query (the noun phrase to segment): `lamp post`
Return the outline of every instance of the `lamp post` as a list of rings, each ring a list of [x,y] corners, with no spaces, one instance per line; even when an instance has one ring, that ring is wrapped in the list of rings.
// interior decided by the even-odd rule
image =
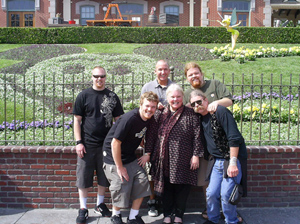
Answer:
[[[108,8],[105,6],[103,8],[104,13],[104,17],[105,19],[106,12]]]

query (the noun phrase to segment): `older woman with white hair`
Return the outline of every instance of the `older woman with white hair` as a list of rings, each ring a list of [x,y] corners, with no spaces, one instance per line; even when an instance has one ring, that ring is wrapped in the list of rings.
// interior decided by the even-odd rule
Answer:
[[[185,211],[187,199],[192,185],[197,185],[197,170],[199,167],[199,157],[203,157],[203,148],[200,136],[200,126],[199,119],[192,109],[183,105],[183,89],[177,84],[171,84],[166,91],[168,104],[164,109],[158,110],[154,116],[154,120],[148,128],[146,135],[145,151],[151,155],[151,160],[152,167],[150,173],[153,177],[155,194],[162,197],[164,218],[163,223],[182,223],[183,216]],[[172,211],[175,216],[174,220],[171,220]]]

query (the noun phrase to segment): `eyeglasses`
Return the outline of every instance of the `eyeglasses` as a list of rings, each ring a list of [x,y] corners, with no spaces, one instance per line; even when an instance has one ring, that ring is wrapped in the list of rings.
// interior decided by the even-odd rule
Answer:
[[[107,76],[105,75],[93,75],[93,77],[97,79],[100,78],[105,78]]]
[[[192,107],[195,107],[197,102],[198,105],[202,105],[202,100],[198,100],[192,103],[191,104]]]

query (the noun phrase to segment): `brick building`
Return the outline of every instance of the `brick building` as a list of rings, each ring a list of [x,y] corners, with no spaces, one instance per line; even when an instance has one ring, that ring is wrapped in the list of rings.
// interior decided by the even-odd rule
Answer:
[[[108,3],[119,3],[120,10],[124,18],[138,21],[140,26],[150,26],[156,24],[149,24],[148,19],[151,9],[155,6],[155,15],[158,17],[164,13],[173,15],[172,25],[187,26],[221,26],[215,21],[221,17],[226,17],[231,14],[232,10],[236,8],[239,21],[242,21],[241,26],[264,27],[270,27],[275,25],[274,20],[281,19],[293,21],[295,25],[300,19],[300,0],[146,0],[134,0],[120,1],[98,0],[0,0],[0,27],[45,27],[57,23],[68,24],[70,20],[75,21],[75,24],[86,25],[86,19],[103,19],[105,14],[106,7]],[[111,16],[116,15],[116,10],[111,10]],[[159,18],[157,24],[159,26]]]

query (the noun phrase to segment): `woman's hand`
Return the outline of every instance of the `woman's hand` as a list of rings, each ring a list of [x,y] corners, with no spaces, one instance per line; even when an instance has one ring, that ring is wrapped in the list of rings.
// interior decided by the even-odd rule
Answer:
[[[193,156],[191,159],[191,165],[190,169],[195,170],[199,168],[199,157],[197,156]]]
[[[144,155],[138,159],[138,164],[142,167],[143,167],[147,164],[146,163],[150,161],[150,155],[148,154],[146,154]]]

